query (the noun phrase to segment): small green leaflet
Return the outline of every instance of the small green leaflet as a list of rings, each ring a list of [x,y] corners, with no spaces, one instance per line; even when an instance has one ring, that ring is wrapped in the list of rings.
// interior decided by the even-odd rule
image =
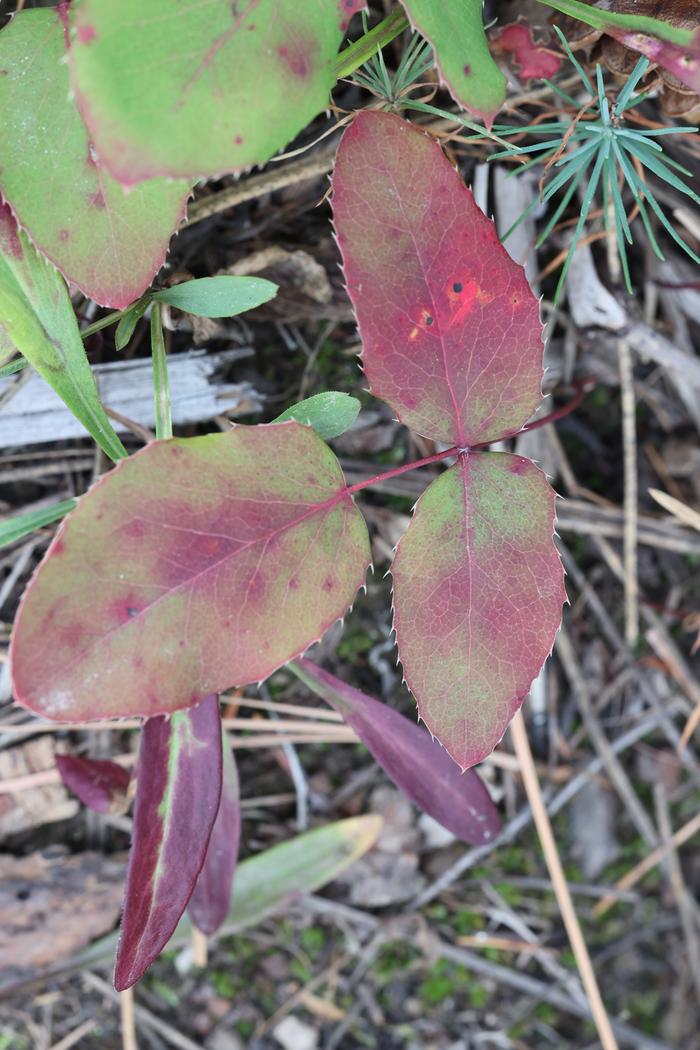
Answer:
[[[311,426],[322,439],[328,440],[341,435],[353,425],[360,411],[360,402],[355,398],[339,391],[330,391],[314,395],[296,404],[287,409],[272,422],[276,423],[292,420]]]
[[[64,280],[49,262],[39,255],[16,225],[8,207],[3,204],[0,208],[0,328],[12,344],[51,386],[111,459],[116,461],[126,456],[126,451],[115,433],[99,400],[96,385],[84,348],[69,295]]]
[[[41,527],[56,521],[72,510],[77,506],[77,500],[69,499],[39,510],[8,518],[0,521],[0,548],[6,547]]]
[[[230,317],[255,308],[274,298],[278,290],[278,285],[263,278],[244,276],[229,276],[223,275],[188,281],[153,293],[152,298],[193,314],[213,318]]]

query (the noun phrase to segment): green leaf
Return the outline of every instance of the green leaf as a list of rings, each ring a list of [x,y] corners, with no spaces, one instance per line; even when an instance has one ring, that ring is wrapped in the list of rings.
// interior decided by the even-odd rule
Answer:
[[[7,518],[0,522],[0,549],[13,543],[41,527],[51,523],[61,518],[74,509],[78,500],[70,499],[39,510]]]
[[[460,105],[481,117],[487,126],[491,126],[494,117],[505,101],[506,79],[490,54],[483,24],[483,0],[442,0],[441,4],[432,0],[404,0],[404,5],[412,24],[433,46],[440,77],[452,96]]]
[[[243,276],[219,276],[193,280],[155,292],[152,297],[156,301],[164,302],[179,309],[196,315],[215,318],[233,316],[255,308],[270,300],[276,296],[278,289],[276,284],[263,278]]]
[[[320,437],[326,440],[339,436],[352,426],[360,411],[360,402],[355,398],[341,392],[331,391],[317,394],[294,405],[287,409],[273,421],[275,423],[294,420],[312,427]]]
[[[8,377],[21,371],[28,366],[28,362],[24,357],[20,355],[10,362],[0,368],[0,379]],[[4,333],[0,328],[0,333],[4,335]]]
[[[126,451],[115,433],[99,400],[96,385],[83,345],[68,292],[64,281],[51,264],[39,255],[22,232],[18,230],[7,205],[0,207],[0,328],[12,344],[51,386],[110,458],[116,461],[126,456]]]
[[[171,234],[183,216],[190,184],[161,179],[142,183],[129,193],[107,173],[94,149],[70,91],[64,29],[59,12],[55,8],[20,11],[0,33],[0,137],[4,144],[0,177],[0,190],[23,228],[28,231],[34,244],[84,293],[102,305],[125,307],[147,288],[164,261]]]
[[[337,877],[373,846],[382,828],[382,819],[375,815],[366,815],[327,824],[282,843],[243,861],[238,865],[224,932],[244,929],[262,921],[270,915],[283,909],[304,894],[313,893]],[[115,950],[118,942],[118,934],[112,934],[97,941],[75,957],[74,962],[86,966],[94,964]],[[187,913],[180,921],[171,941],[171,946],[187,942],[191,938],[192,924]]]
[[[128,307],[119,321],[115,331],[115,347],[118,352],[124,349],[132,338],[136,325],[145,313],[151,300],[151,296],[147,295],[142,297]]]
[[[115,176],[127,186],[157,175],[201,178],[264,163],[326,107],[335,80],[338,49],[352,14],[364,7],[364,0],[215,0],[174,4],[172,0],[84,0],[71,6],[70,66],[75,97],[100,157]]]
[[[635,32],[652,34],[660,39],[681,45],[689,45],[694,37],[692,31],[678,28],[662,20],[650,16],[618,13],[585,3],[580,0],[537,0],[547,6],[603,31],[608,31],[611,27],[629,30]]]

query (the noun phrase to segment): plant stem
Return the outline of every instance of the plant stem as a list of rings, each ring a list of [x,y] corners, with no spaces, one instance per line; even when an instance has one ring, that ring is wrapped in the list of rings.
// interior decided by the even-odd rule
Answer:
[[[490,447],[492,440],[467,447],[454,446],[444,451],[395,468],[350,486],[344,491],[348,494],[352,494],[365,488],[378,484],[409,471],[441,461],[452,456],[481,451]],[[536,429],[553,422],[567,415],[579,406],[590,386],[590,380],[579,380],[572,383],[577,392],[573,398],[564,405],[541,418],[525,426],[515,436]]]
[[[170,394],[165,345],[161,315],[162,307],[159,302],[154,301],[151,314],[151,346],[153,366],[153,380],[156,423],[156,439],[166,439],[172,437],[172,425],[170,401]]]
[[[334,72],[337,80],[348,76],[360,67],[386,45],[394,39],[410,25],[403,11],[399,9],[391,14],[370,31],[342,51],[337,58]]]
[[[445,459],[458,454],[462,451],[459,447],[455,446],[443,452],[437,453],[431,456],[395,468],[366,480],[357,483],[346,488],[345,493],[352,494],[365,488],[382,482],[407,472]]]
[[[115,311],[92,323],[80,331],[80,335],[83,340],[103,329],[118,322],[125,314],[126,310]]]

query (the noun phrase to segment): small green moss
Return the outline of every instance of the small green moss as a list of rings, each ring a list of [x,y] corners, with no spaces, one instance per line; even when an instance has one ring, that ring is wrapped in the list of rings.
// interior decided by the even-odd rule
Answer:
[[[303,930],[301,937],[301,941],[304,948],[310,955],[315,956],[323,949],[326,943],[326,936],[323,928],[316,926],[310,926]]]
[[[210,979],[218,995],[224,998],[230,999],[234,999],[237,991],[237,987],[227,972],[218,970],[210,972]]]

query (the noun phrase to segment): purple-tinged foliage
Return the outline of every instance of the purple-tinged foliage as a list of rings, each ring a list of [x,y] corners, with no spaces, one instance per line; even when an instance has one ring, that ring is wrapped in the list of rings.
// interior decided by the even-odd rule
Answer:
[[[56,765],[65,786],[76,795],[83,804],[95,812],[106,813],[123,811],[130,781],[129,771],[117,763],[107,760],[98,760],[80,756],[64,755],[56,755]]]
[[[490,842],[500,829],[500,818],[488,792],[475,771],[471,770],[462,773],[447,752],[424,730],[389,706],[346,684],[307,659],[299,659],[293,668],[303,682],[331,705],[354,731],[389,777],[413,802],[461,840],[474,845]]]
[[[146,721],[142,734],[131,846],[120,937],[115,968],[115,987],[120,990],[133,986],[167,943],[187,905],[203,864],[220,801],[222,782],[221,722],[218,695],[209,695],[195,707],[167,718],[157,717]]]
[[[188,905],[188,911],[194,925],[208,936],[213,935],[225,921],[229,910],[233,882],[238,856],[241,831],[241,818],[239,780],[234,755],[228,742],[224,736],[223,749],[222,788],[218,812],[210,837],[204,862]]]

